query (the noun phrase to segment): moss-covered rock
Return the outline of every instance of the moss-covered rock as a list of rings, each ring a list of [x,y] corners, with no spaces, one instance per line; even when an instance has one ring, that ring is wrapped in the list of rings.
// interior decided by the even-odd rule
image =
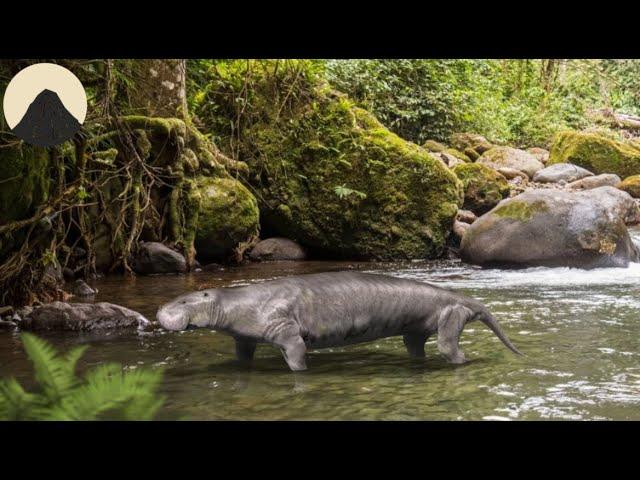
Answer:
[[[332,90],[310,73],[305,62],[262,62],[258,65],[244,61],[227,63],[214,70],[208,101],[217,106],[217,111],[235,110],[233,103],[241,94],[250,68],[248,104],[239,125],[246,125],[237,137],[241,139],[240,159],[246,161],[251,171],[250,180],[257,193],[263,226],[268,233],[297,240],[303,245],[330,255],[366,258],[417,258],[434,257],[441,253],[462,199],[462,185],[448,168],[421,147],[401,139],[386,128],[370,113],[354,105],[347,97]],[[289,91],[290,95],[276,99],[273,91]],[[199,117],[206,118],[206,111]]]
[[[637,221],[640,212],[634,200],[624,192],[611,187],[602,187],[586,192],[575,192],[551,189],[530,190],[512,198],[503,200],[494,209],[477,219],[467,230],[462,238],[460,252],[463,261],[489,267],[510,267],[521,268],[538,266],[590,268],[611,267],[626,267],[631,262],[637,262],[640,258],[640,253],[628,233],[626,223]]]
[[[195,237],[195,245],[198,256],[205,260],[220,259],[228,256],[238,244],[245,241],[258,234],[259,226],[259,212],[255,197],[239,182],[232,178],[222,178],[200,177],[197,181],[197,191],[200,198],[200,206]]]
[[[599,134],[573,131],[567,131],[556,134],[550,153],[548,164],[563,163],[571,163],[587,169],[596,174],[613,173],[623,178],[634,175],[640,174],[640,149],[630,144],[611,139]]]
[[[444,150],[441,153],[447,154],[452,156],[467,163],[472,161],[470,157],[458,150],[453,148],[448,148]]]
[[[488,150],[495,146],[482,135],[471,133],[453,133],[450,138],[450,143],[454,148],[467,153],[467,149],[474,152],[478,155],[481,155]]]
[[[618,188],[628,193],[635,198],[640,198],[640,175],[634,175],[624,179],[617,187]]]
[[[480,214],[484,213],[494,207],[501,200],[509,195],[510,189],[508,182],[504,176],[492,169],[484,165],[475,163],[467,163],[454,166],[453,171],[462,182],[464,187],[464,208]]]
[[[443,144],[434,140],[428,140],[423,144],[423,148],[431,152],[441,152],[447,149],[446,145]]]
[[[16,220],[25,219],[35,212],[36,208],[47,199],[50,179],[48,170],[49,164],[49,156],[47,150],[43,148],[30,146],[14,138],[12,143],[3,144],[0,148],[0,225]]]

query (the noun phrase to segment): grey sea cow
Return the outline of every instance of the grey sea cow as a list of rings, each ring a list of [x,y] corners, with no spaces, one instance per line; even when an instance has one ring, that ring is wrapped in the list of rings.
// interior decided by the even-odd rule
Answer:
[[[354,272],[334,272],[286,277],[248,286],[203,290],[180,296],[158,309],[157,319],[164,329],[183,330],[189,327],[206,327],[232,335],[235,339],[237,358],[249,362],[253,357],[257,343],[268,343],[280,348],[290,369],[295,371],[306,370],[305,356],[307,349],[333,347],[365,342],[387,337],[402,336],[410,357],[425,357],[424,344],[431,335],[437,333],[438,351],[451,362],[458,364],[466,362],[465,356],[458,346],[459,337],[466,323],[477,320],[487,325],[509,349],[520,354],[503,332],[495,318],[480,302],[460,294],[421,282],[383,275]]]

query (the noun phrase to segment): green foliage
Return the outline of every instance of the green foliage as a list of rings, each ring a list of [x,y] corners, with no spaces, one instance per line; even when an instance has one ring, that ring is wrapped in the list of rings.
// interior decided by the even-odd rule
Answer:
[[[402,137],[421,144],[430,139],[445,141],[452,132],[469,131],[482,134],[494,142],[514,144],[519,147],[547,146],[556,132],[566,129],[580,129],[592,124],[588,117],[589,110],[605,107],[631,114],[640,112],[640,62],[632,60],[479,60],[456,59],[416,60],[399,59],[395,60],[332,60],[327,62],[327,77],[334,86],[347,94],[373,113],[389,128]]]
[[[345,184],[334,187],[334,192],[340,199],[344,199],[352,195],[356,195],[358,197],[362,199],[366,199],[368,197],[365,193],[355,190],[348,188]]]
[[[133,420],[147,420],[152,419],[164,401],[155,394],[162,377],[162,370],[150,370],[140,369],[124,372],[119,364],[102,364],[88,372],[83,379],[76,377],[75,372],[77,363],[86,350],[86,346],[76,347],[65,355],[59,355],[53,347],[43,340],[31,334],[23,333],[21,337],[26,352],[34,367],[35,379],[39,387],[35,393],[28,392],[13,378],[0,380],[0,419],[7,420],[91,420],[110,419]]]

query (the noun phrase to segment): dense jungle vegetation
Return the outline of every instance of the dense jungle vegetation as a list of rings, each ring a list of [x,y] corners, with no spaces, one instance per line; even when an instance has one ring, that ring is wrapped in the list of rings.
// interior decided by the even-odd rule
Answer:
[[[618,141],[629,134],[623,127],[640,113],[640,62],[629,60],[464,60],[33,60],[0,60],[1,91],[18,71],[30,64],[45,61],[59,63],[73,71],[85,85],[89,103],[88,115],[80,134],[61,146],[45,149],[26,145],[13,135],[3,119],[0,128],[0,304],[20,305],[66,297],[61,281],[113,272],[136,274],[135,260],[142,241],[162,242],[186,257],[186,270],[211,262],[241,262],[247,249],[260,237],[279,235],[296,240],[319,256],[339,258],[433,258],[441,255],[455,215],[463,200],[463,183],[421,146],[430,140],[449,144],[452,134],[466,132],[482,135],[495,145],[550,148],[558,131],[583,129]],[[464,160],[473,152],[451,151]]]

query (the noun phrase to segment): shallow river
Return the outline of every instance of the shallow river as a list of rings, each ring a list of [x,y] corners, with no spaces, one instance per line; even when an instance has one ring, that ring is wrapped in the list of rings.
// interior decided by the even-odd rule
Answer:
[[[429,420],[640,419],[640,263],[625,269],[582,270],[537,268],[517,271],[483,270],[453,261],[397,263],[299,262],[264,263],[206,273],[202,272],[184,276],[163,276],[128,279],[110,277],[93,282],[100,291],[95,301],[110,301],[135,309],[152,319],[159,304],[202,285],[217,286],[241,285],[285,275],[351,269],[378,272],[425,281],[463,292],[487,304],[513,342],[527,357],[515,357],[483,324],[468,324],[460,343],[470,362],[461,366],[449,365],[438,355],[434,339],[428,342],[426,360],[409,360],[400,337],[347,347],[312,351],[308,356],[309,371],[294,374],[289,371],[279,351],[267,345],[259,345],[252,370],[246,370],[234,362],[234,343],[230,337],[207,330],[192,330],[178,333],[161,331],[105,335],[85,334],[46,335],[58,348],[65,349],[82,342],[92,345],[81,362],[81,369],[109,361],[118,361],[130,369],[145,367],[166,369],[162,392],[167,398],[159,419],[334,419],[357,420],[388,419]],[[32,375],[16,334],[0,332],[0,376],[12,375],[28,386]],[[640,229],[631,233],[640,241]]]

